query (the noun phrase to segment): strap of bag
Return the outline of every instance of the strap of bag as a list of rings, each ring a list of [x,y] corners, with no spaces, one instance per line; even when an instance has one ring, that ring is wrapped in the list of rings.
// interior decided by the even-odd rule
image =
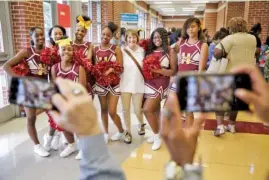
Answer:
[[[144,79],[144,77],[141,66],[139,64],[132,54],[125,48],[124,49],[125,53],[126,52],[136,65],[138,69],[143,77]]]
[[[220,43],[220,45],[222,49],[222,55],[225,59],[227,56],[227,54],[224,47],[222,43]]]

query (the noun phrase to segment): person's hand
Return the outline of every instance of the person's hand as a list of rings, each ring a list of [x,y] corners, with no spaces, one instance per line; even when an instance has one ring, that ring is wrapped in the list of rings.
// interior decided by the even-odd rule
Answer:
[[[104,76],[106,76],[113,72],[115,70],[113,68],[109,68],[104,74]]]
[[[243,65],[241,66],[233,69],[232,72],[235,73],[244,73],[249,75],[251,79],[252,85],[252,91],[251,91],[244,89],[239,89],[235,91],[235,96],[236,96],[246,103],[254,106],[254,111],[258,117],[260,119],[265,122],[269,123],[269,118],[268,114],[269,110],[269,86],[265,80],[264,79],[260,71],[256,66]]]
[[[150,71],[154,73],[161,74],[162,74],[162,69],[151,69]]]
[[[52,96],[52,102],[55,107],[59,110],[59,112],[55,111],[51,111],[49,112],[52,117],[57,125],[64,129],[68,131],[76,134],[80,136],[96,135],[101,133],[101,131],[97,119],[97,113],[95,109],[91,98],[84,87],[78,83],[75,83],[69,80],[58,78],[55,82],[58,87],[60,91],[60,95],[59,93]]]
[[[202,117],[194,121],[194,125],[192,127],[183,129],[182,125],[180,107],[176,94],[170,93],[167,100],[164,110],[162,114],[161,134],[163,138],[170,153],[172,160],[182,167],[186,164],[192,164],[197,144],[197,138],[198,138],[202,123],[205,121]]]

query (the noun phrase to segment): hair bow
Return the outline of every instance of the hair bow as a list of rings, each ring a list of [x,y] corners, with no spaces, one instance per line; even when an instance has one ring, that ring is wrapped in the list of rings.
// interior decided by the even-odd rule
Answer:
[[[66,45],[70,45],[72,41],[70,38],[66,38],[68,39],[62,39],[55,42],[59,45],[57,46],[61,47]]]
[[[79,21],[78,24],[79,25],[83,27],[87,30],[88,30],[92,22],[89,20],[90,21],[85,21],[82,16],[78,16],[77,20]]]

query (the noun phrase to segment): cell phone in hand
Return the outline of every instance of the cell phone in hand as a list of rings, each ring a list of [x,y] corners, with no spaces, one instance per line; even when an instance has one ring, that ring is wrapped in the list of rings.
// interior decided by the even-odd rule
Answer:
[[[234,91],[239,88],[243,88],[251,91],[251,82],[250,77],[246,74],[191,74],[180,76],[177,80],[177,94],[180,104],[181,110],[188,112],[225,112],[243,110],[249,110],[249,105],[234,96]]]
[[[23,78],[17,77],[12,77],[10,86],[9,95],[9,102],[13,104],[24,105],[22,106],[33,108],[37,108],[49,110],[54,110],[56,109],[53,105],[51,101],[51,97],[55,94],[59,92],[57,87],[56,85],[52,83],[48,83],[46,80],[38,78],[34,78],[24,77]]]

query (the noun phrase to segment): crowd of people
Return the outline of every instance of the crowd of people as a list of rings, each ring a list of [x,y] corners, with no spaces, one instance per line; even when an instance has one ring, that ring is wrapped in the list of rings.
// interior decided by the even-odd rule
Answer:
[[[132,142],[131,120],[130,109],[132,100],[135,114],[139,122],[138,135],[145,135],[145,122],[143,118],[143,113],[154,134],[146,141],[152,144],[152,150],[157,150],[161,147],[162,141],[161,134],[175,163],[182,166],[192,163],[197,138],[203,118],[194,121],[194,114],[190,112],[185,113],[186,118],[184,127],[189,131],[182,131],[181,114],[176,95],[176,85],[174,81],[177,73],[186,72],[202,72],[206,70],[213,58],[220,60],[227,57],[228,61],[225,72],[229,72],[234,68],[239,68],[234,72],[244,72],[250,75],[253,85],[253,92],[242,90],[236,91],[236,95],[244,101],[255,105],[257,114],[264,122],[269,122],[266,113],[268,109],[268,96],[266,92],[269,88],[256,68],[244,65],[256,66],[260,54],[265,55],[266,51],[261,53],[259,35],[261,28],[260,24],[254,25],[252,29],[248,32],[246,20],[239,17],[231,19],[228,25],[229,29],[221,28],[214,36],[212,41],[207,30],[203,28],[199,19],[195,18],[188,18],[181,29],[173,28],[170,34],[163,28],[158,28],[153,31],[144,48],[140,47],[139,30],[120,28],[112,22],[103,27],[100,44],[94,45],[84,39],[92,23],[88,16],[78,16],[76,20],[77,24],[74,39],[69,39],[64,28],[58,25],[51,28],[49,32],[50,42],[49,47],[45,47],[45,41],[43,29],[36,27],[30,28],[31,46],[20,51],[3,65],[5,70],[10,76],[17,76],[12,68],[22,62],[26,62],[31,72],[24,76],[44,78],[57,83],[61,93],[52,96],[52,103],[59,111],[47,111],[51,129],[44,135],[44,145],[40,144],[35,126],[36,118],[36,109],[25,107],[27,119],[27,129],[30,137],[34,143],[34,152],[39,155],[45,157],[50,155],[49,151],[59,149],[60,132],[63,132],[68,144],[60,154],[61,157],[66,157],[80,149],[76,159],[82,159],[81,171],[83,179],[125,179],[119,167],[115,166],[108,153],[106,145],[110,140],[115,141],[121,140],[128,144]],[[216,112],[217,126],[214,135],[219,136],[228,131],[235,133],[235,122],[238,111],[228,112],[229,125],[225,128],[223,124],[225,112]],[[58,58],[54,63],[44,61],[42,55],[43,49],[56,49]],[[144,61],[151,58],[156,59],[158,68],[152,68],[149,73],[152,78],[147,78],[144,72]],[[97,96],[101,107],[101,117],[103,125],[103,134],[97,122],[97,114],[92,101]],[[119,130],[115,135],[109,136],[109,130],[108,115]],[[117,111],[118,99],[121,98],[123,110],[124,127]],[[265,64],[264,75],[268,82],[269,59]],[[165,105],[162,112],[161,103],[166,98]],[[79,144],[78,149],[76,143],[76,136]],[[189,133],[188,137],[183,133]]]

